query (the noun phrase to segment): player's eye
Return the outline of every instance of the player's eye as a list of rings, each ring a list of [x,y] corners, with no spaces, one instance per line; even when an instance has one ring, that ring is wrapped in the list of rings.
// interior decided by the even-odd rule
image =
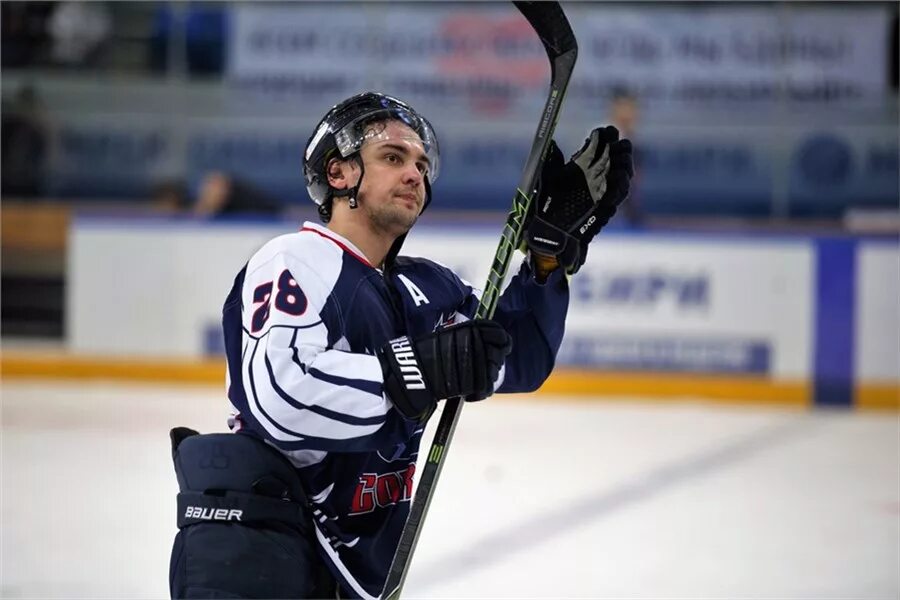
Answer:
[[[428,171],[428,167],[427,163],[421,162],[417,162],[417,167],[420,174],[425,175],[426,175]]]
[[[394,153],[390,153],[385,156],[385,159],[389,162],[393,164],[398,164],[402,162],[400,156]]]

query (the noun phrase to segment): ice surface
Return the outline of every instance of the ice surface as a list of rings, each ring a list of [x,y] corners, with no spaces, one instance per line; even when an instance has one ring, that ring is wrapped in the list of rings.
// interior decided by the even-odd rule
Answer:
[[[900,593],[900,427],[896,413],[814,412],[705,404],[701,402],[587,401],[541,396],[496,398],[466,407],[421,537],[406,588],[408,598],[492,597],[667,598],[897,598]],[[38,381],[2,383],[2,598],[167,598],[168,553],[175,528],[174,481],[167,434],[170,427],[184,424],[207,432],[224,430],[227,403],[218,389]]]

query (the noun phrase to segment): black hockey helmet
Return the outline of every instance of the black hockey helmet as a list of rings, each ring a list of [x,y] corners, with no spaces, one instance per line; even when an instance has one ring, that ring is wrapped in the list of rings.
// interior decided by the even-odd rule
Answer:
[[[378,139],[379,131],[366,126],[379,121],[397,120],[409,126],[418,136],[417,143],[421,143],[430,163],[425,179],[426,197],[423,212],[430,201],[430,187],[438,177],[440,164],[438,143],[431,124],[408,105],[396,98],[378,92],[365,92],[347,99],[331,108],[316,127],[307,144],[303,163],[305,180],[310,198],[319,206],[319,212],[324,222],[330,220],[331,204],[334,197],[340,195],[350,195],[351,206],[355,207],[359,184],[351,190],[338,190],[329,185],[326,170],[329,160],[336,157],[347,159],[357,156],[360,149],[365,142]]]

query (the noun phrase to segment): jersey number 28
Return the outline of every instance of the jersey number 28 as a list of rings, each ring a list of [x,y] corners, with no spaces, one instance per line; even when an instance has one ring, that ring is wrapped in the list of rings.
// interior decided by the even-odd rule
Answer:
[[[276,309],[287,314],[294,316],[302,315],[306,310],[308,302],[306,297],[289,270],[285,269],[278,278],[274,304]],[[270,281],[256,287],[253,294],[253,305],[260,304],[253,312],[251,324],[251,332],[256,333],[261,329],[270,316],[271,296],[274,282]]]

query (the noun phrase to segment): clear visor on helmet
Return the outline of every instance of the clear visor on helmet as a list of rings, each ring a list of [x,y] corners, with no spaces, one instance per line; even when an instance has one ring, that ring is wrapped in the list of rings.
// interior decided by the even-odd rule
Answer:
[[[409,111],[393,108],[366,114],[348,124],[334,135],[338,151],[343,157],[347,157],[359,151],[363,146],[376,143],[381,144],[389,142],[397,143],[405,147],[414,155],[424,155],[428,162],[427,171],[428,181],[433,184],[437,179],[439,172],[439,151],[435,135],[431,126],[426,120]],[[392,123],[401,123],[399,127]]]

